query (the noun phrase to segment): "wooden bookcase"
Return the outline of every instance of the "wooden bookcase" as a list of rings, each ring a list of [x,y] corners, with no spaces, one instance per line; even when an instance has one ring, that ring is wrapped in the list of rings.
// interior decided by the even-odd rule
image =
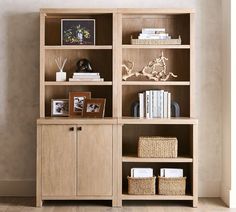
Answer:
[[[38,133],[37,146],[37,205],[41,206],[43,200],[60,199],[101,199],[112,200],[113,206],[122,206],[122,201],[135,200],[189,200],[193,202],[193,207],[197,207],[198,199],[198,181],[197,148],[198,122],[195,118],[195,75],[194,54],[195,50],[194,37],[194,11],[190,9],[41,9],[40,16],[40,117],[37,122]],[[175,167],[184,169],[184,174],[187,178],[187,194],[183,196],[141,195],[127,195],[127,178],[132,167],[152,167],[157,176],[161,167]],[[63,118],[50,117],[51,99],[67,99],[70,91],[91,91],[93,97],[106,98],[107,102],[105,112],[105,118],[101,119]],[[138,99],[138,93],[150,89],[163,89],[171,92],[172,98],[179,103],[181,110],[181,117],[164,119],[158,118],[149,119],[131,117],[131,104]],[[179,76],[166,82],[144,81],[122,81],[122,63],[128,60],[135,61],[135,67],[139,70],[154,58],[160,56],[162,50],[168,59],[167,68]],[[96,40],[95,45],[81,46],[61,46],[61,20],[65,18],[93,18],[96,22]],[[137,158],[137,146],[138,136],[176,136],[179,142],[178,151],[179,158]],[[57,69],[54,58],[59,56],[66,57],[68,61],[65,67],[67,78],[71,77],[76,68],[75,64],[78,59],[86,58],[92,61],[93,66],[100,74],[105,82],[56,82],[55,77]],[[136,37],[143,27],[164,27],[172,37],[182,36],[182,45],[130,45],[130,36]],[[67,160],[70,155],[74,158],[67,181],[70,187],[64,195],[60,192],[64,189],[62,179],[58,179],[55,173],[50,173],[53,177],[46,177],[50,168],[58,165],[45,163],[45,155],[53,155],[61,162],[60,171],[67,166],[63,161],[72,162]],[[108,159],[113,162],[105,165],[110,169],[100,167],[107,178],[108,186],[105,190],[95,186],[93,191],[92,185],[106,185],[102,178],[98,179],[91,172],[86,170],[84,164],[98,166]],[[92,128],[94,131],[88,139],[89,145],[87,151],[93,154],[92,136],[96,137],[102,141],[101,146],[95,144],[102,161],[93,162],[92,158],[82,152],[80,148],[86,152],[86,133],[91,133]],[[68,136],[71,143],[69,148],[72,152],[59,157],[58,153],[67,148],[64,139]],[[53,143],[50,139],[59,140],[62,147],[49,153],[45,148],[53,148]],[[65,131],[69,129],[79,129],[81,125],[85,130],[81,132],[75,131],[73,135]],[[104,145],[108,145],[106,149],[108,156],[104,157]],[[100,172],[96,167],[93,172],[99,176]],[[87,171],[87,178],[78,170]],[[50,134],[51,132],[62,133],[61,136]],[[112,143],[107,142],[106,135]],[[82,186],[87,184],[88,190]],[[67,178],[66,174],[61,176]],[[107,134],[105,129],[109,129]],[[74,147],[77,151],[73,152]]]

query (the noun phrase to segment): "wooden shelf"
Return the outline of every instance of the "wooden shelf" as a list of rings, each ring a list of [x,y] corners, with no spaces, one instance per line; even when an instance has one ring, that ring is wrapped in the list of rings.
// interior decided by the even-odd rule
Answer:
[[[37,119],[37,124],[42,125],[40,124],[45,124],[50,125],[50,124],[54,125],[67,124],[103,124],[115,124],[117,123],[117,119],[112,118],[108,117],[102,118],[89,118],[71,117],[44,117],[46,118],[41,118]]]
[[[135,195],[123,194],[122,196],[122,200],[193,200],[193,196],[191,195],[182,195],[176,196],[160,195]]]
[[[59,46],[54,45],[56,46],[45,46],[44,49],[47,50],[81,50],[86,49],[97,50],[112,49],[112,45],[79,45],[81,46],[77,45]]]
[[[112,85],[112,82],[110,81],[99,82],[93,81],[90,82],[90,81],[73,82],[65,81],[67,82],[61,82],[51,81],[47,81],[43,84],[45,84],[45,86],[69,86],[84,85],[94,85],[101,86]]]
[[[153,118],[149,119],[145,118],[127,117],[121,117],[123,118],[119,118],[118,121],[119,124],[161,124],[166,125],[164,124],[181,125],[193,125],[198,123],[197,119],[193,118],[177,117],[179,118]]]
[[[153,85],[168,86],[190,86],[190,82],[188,81],[168,81],[164,82],[148,81],[122,81],[122,85],[126,86],[127,85],[148,85],[152,86]]]
[[[139,158],[135,156],[123,156],[122,159],[123,162],[140,162],[157,163],[192,163],[193,161],[193,159],[189,157],[185,157],[169,158]]]
[[[122,48],[125,49],[190,49],[190,45],[133,45],[129,44],[127,45],[122,45]]]

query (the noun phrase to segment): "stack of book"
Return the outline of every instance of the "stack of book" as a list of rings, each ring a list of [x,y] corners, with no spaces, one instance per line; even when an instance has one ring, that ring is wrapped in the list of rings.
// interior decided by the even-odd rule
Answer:
[[[172,178],[176,178],[183,177],[183,169],[166,168],[165,168],[161,168],[160,171],[160,175],[161,177]]]
[[[164,40],[171,39],[171,35],[170,37],[168,33],[166,33],[165,28],[143,28],[142,31],[143,32],[139,34],[138,39],[153,39]]]
[[[104,79],[102,78],[100,78],[100,74],[98,73],[91,73],[87,72],[83,73],[76,73],[78,72],[74,73],[72,78],[69,78],[69,81],[104,81]]]
[[[145,118],[143,117],[150,118],[170,118],[171,116],[171,93],[168,92],[163,90],[148,90],[146,91],[138,94],[139,96],[139,114],[140,118]]]

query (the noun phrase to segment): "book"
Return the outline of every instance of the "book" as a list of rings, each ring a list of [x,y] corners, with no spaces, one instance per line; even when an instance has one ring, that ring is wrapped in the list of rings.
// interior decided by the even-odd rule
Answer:
[[[143,93],[139,93],[139,117],[142,118],[144,117],[144,94]]]
[[[101,77],[98,75],[76,75],[72,77],[74,78],[72,79],[82,79],[86,78],[91,79],[98,79]]]
[[[104,78],[95,79],[89,78],[83,78],[79,79],[69,78],[69,81],[89,81],[87,82],[92,81],[104,81]]]
[[[150,92],[149,91],[145,91],[145,116],[146,118],[150,118],[150,103],[149,105],[150,97]]]
[[[168,107],[167,105],[168,108],[167,113],[167,117],[170,118],[171,118],[171,93],[168,92]]]
[[[151,168],[132,168],[131,171],[131,177],[143,178],[152,177],[153,177],[153,169]]]
[[[160,90],[160,118],[164,118],[164,90]]]
[[[142,28],[142,33],[145,34],[155,34],[161,32],[165,32],[165,28]]]
[[[153,118],[153,92],[151,89],[149,92],[149,118]]]
[[[152,107],[153,105],[152,110],[153,118],[158,118],[158,91],[156,90],[155,89],[152,93]]]
[[[96,73],[92,72],[94,73],[85,72],[81,72],[77,73],[78,72],[74,72],[73,75],[76,76],[83,76],[84,75],[89,76],[93,76],[100,75],[100,73]]]
[[[163,169],[160,169],[160,176],[163,177],[170,177],[174,178],[183,177],[183,169],[166,168],[161,168]]]
[[[170,38],[172,37],[167,34],[140,34],[138,37],[138,39],[172,39]]]
[[[164,91],[163,106],[163,113],[164,113],[163,117],[166,118],[168,117],[168,92],[166,91]]]

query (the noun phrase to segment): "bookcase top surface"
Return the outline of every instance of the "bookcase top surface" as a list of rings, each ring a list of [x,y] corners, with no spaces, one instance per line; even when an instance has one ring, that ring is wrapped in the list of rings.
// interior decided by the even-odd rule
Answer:
[[[57,15],[60,14],[64,14],[87,13],[95,14],[110,13],[115,13],[134,14],[151,14],[155,13],[164,14],[184,14],[195,13],[195,10],[191,8],[41,8],[39,13],[53,15],[53,14]]]

